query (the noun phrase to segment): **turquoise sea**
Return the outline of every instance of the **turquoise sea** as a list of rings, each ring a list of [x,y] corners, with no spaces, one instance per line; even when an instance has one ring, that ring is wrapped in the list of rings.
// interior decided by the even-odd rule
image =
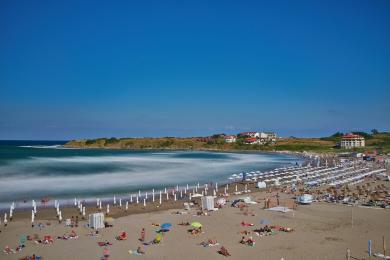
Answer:
[[[257,170],[264,171],[280,167],[293,165],[302,159],[293,156],[278,154],[254,153],[231,153],[187,151],[141,151],[98,149],[65,149],[60,146],[66,142],[60,141],[0,141],[0,207],[8,206],[11,201],[19,202],[26,201],[30,203],[31,199],[39,200],[43,197],[48,197],[53,199],[82,198],[108,197],[113,195],[128,194],[144,190],[159,189],[189,184],[216,182],[227,182],[230,175],[234,173]]]

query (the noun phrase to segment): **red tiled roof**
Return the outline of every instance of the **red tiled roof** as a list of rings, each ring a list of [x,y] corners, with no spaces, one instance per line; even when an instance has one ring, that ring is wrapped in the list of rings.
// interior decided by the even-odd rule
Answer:
[[[245,141],[248,142],[254,142],[258,140],[255,138],[246,138]]]
[[[341,138],[344,139],[352,139],[363,138],[362,136],[355,134],[349,133],[345,135]]]

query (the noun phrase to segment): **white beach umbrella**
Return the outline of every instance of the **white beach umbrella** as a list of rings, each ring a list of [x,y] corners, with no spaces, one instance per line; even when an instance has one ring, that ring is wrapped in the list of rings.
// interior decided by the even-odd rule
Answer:
[[[155,199],[155,191],[153,188],[152,193],[152,200],[154,203]]]
[[[136,196],[136,201],[137,205],[139,202],[139,198],[140,197]]]
[[[106,212],[108,215],[110,211],[109,207],[109,204],[107,204]]]
[[[113,203],[115,206],[116,204],[116,196],[114,194]]]
[[[122,207],[122,199],[120,197],[119,202],[119,206]]]
[[[143,206],[146,207],[146,199],[144,197],[143,202]]]
[[[177,197],[175,192],[174,197],[174,201],[177,201]]]
[[[102,210],[102,203],[100,199],[99,204],[99,209]]]
[[[127,212],[128,208],[128,201],[126,201],[125,211],[126,210]]]

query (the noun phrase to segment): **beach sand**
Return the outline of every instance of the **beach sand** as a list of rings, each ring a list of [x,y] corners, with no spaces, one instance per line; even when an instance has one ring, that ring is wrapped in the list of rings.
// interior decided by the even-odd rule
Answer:
[[[387,236],[387,248],[390,248],[390,210],[359,207],[318,202],[311,205],[300,205],[294,213],[271,212],[263,209],[263,203],[247,206],[256,216],[246,215],[240,209],[232,207],[228,204],[221,209],[206,216],[196,216],[197,209],[193,209],[182,215],[172,214],[178,210],[169,209],[152,212],[142,213],[143,207],[129,215],[116,218],[114,227],[100,230],[101,238],[93,238],[86,235],[92,230],[85,227],[86,221],[81,221],[79,227],[73,229],[79,234],[79,239],[63,240],[55,240],[53,244],[49,245],[36,244],[31,241],[27,241],[25,249],[14,254],[6,255],[0,252],[0,259],[19,259],[26,255],[36,254],[48,259],[100,259],[103,250],[96,242],[108,240],[114,244],[109,247],[111,254],[110,259],[225,259],[217,251],[221,245],[225,246],[231,254],[230,259],[292,259],[346,259],[346,248],[351,249],[351,255],[359,259],[367,258],[367,243],[370,238],[373,244],[373,252],[382,252],[382,236]],[[52,223],[41,230],[36,225],[33,229],[28,219],[20,217],[24,214],[16,212],[14,220],[5,228],[2,224],[0,236],[0,249],[8,245],[15,249],[21,234],[29,235],[38,234],[41,238],[45,235],[51,235],[55,237],[70,233],[72,229],[61,224],[54,220],[54,208],[47,209],[46,218],[52,220],[44,221],[40,217],[36,223]],[[254,233],[250,234],[256,242],[254,247],[243,245],[238,242],[242,236],[240,232],[245,230],[250,231],[261,226],[259,223],[261,219],[267,219],[271,221],[271,225],[280,225],[293,228],[294,232],[287,233],[279,232],[270,236],[258,237]],[[142,226],[146,229],[146,241],[151,241],[156,235],[157,228],[151,223],[164,223],[169,222],[173,224],[171,231],[165,234],[161,244],[155,245],[141,246],[147,253],[142,256],[129,255],[128,250],[135,250],[142,245],[138,240]],[[187,232],[190,227],[177,225],[182,222],[200,221],[203,225],[204,233],[196,236],[192,235]],[[198,244],[209,239],[216,239],[220,246],[204,248]],[[271,194],[264,192],[251,193],[253,200],[262,201]],[[129,236],[126,241],[118,241],[114,238],[122,231],[128,232]],[[63,213],[65,219],[71,214],[77,214],[76,209],[68,208]],[[255,223],[254,227],[241,227],[241,221]],[[89,207],[88,212],[96,211],[96,207]],[[182,206],[182,202],[178,203],[172,207]],[[53,212],[53,217],[49,217],[49,211]]]

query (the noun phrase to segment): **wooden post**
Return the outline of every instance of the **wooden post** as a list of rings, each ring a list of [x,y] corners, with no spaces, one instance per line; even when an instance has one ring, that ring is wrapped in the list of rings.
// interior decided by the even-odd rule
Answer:
[[[347,249],[346,256],[346,260],[350,260],[351,256],[351,252],[350,249]]]
[[[383,253],[386,258],[386,247],[385,240],[385,236],[383,236]]]

